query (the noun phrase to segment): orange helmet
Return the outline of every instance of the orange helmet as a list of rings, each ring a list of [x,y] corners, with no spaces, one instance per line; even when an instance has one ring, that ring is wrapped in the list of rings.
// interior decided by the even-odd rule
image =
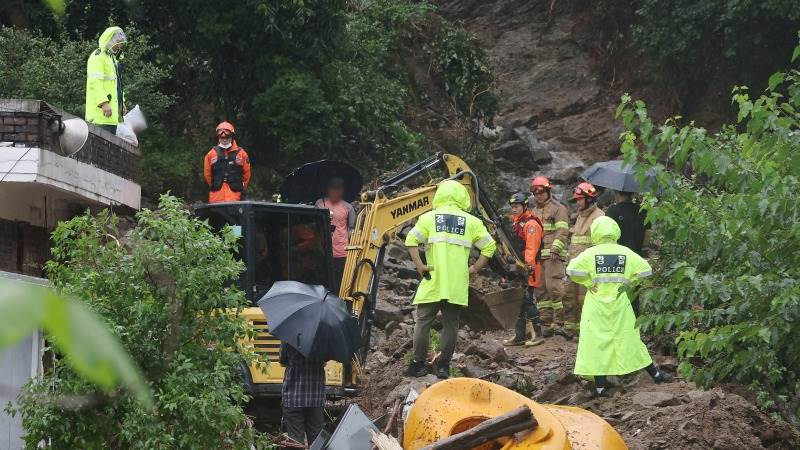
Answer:
[[[216,130],[216,136],[223,135],[231,135],[235,134],[235,129],[233,125],[226,121],[224,121],[217,125]]]
[[[542,176],[538,176],[534,178],[533,178],[530,186],[531,190],[533,190],[538,187],[544,188],[549,190],[552,187],[547,177]]]
[[[573,199],[586,198],[594,199],[598,197],[598,192],[596,188],[591,184],[587,182],[581,182],[575,189],[573,195]]]

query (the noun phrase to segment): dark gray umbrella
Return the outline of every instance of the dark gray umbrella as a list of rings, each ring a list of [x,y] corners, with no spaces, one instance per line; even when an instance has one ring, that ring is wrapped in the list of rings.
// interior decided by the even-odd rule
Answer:
[[[361,346],[361,338],[357,322],[347,310],[343,301],[322,285],[310,285],[293,281],[280,281],[275,283],[258,303],[266,317],[270,333],[297,350],[306,357],[324,360],[334,360],[345,363],[350,361],[355,353]]]
[[[634,192],[640,192],[643,190],[633,171],[633,167],[625,164],[624,160],[612,160],[610,161],[598,162],[586,169],[579,177],[594,185],[612,189],[617,191]],[[655,185],[655,173],[652,169],[646,173],[645,189]]]

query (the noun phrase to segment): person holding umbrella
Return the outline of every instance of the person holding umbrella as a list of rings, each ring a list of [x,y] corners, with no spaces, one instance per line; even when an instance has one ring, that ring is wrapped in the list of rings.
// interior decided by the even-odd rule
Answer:
[[[592,245],[591,232],[591,226],[594,220],[604,215],[603,211],[597,207],[596,202],[600,192],[591,184],[583,181],[574,189],[573,198],[578,207],[578,215],[572,230],[568,252],[570,261]],[[586,294],[586,287],[573,282],[567,284],[564,302],[564,327],[569,336],[577,335],[580,325],[581,310]]]
[[[258,303],[267,320],[269,332],[281,340],[280,363],[286,366],[282,391],[283,422],[291,439],[299,443],[312,443],[324,426],[325,376],[324,368],[327,361],[333,360],[349,364],[356,352],[363,347],[358,323],[347,310],[343,301],[322,285],[311,285],[295,281],[277,281]]]
[[[423,278],[412,301],[416,308],[416,320],[413,336],[413,358],[405,372],[405,376],[422,377],[429,373],[425,364],[429,347],[430,330],[438,313],[442,312],[441,353],[437,361],[436,376],[443,379],[449,378],[449,363],[456,345],[460,314],[468,304],[469,275],[476,273],[483,268],[496,251],[496,244],[481,220],[470,214],[471,200],[466,187],[456,180],[445,180],[439,184],[433,199],[433,209],[421,215],[412,230],[408,233],[405,243],[418,272]],[[471,248],[475,247],[481,252],[478,260],[470,267],[469,260]],[[426,245],[427,264],[423,263],[418,247],[422,244]]]
[[[646,222],[646,213],[641,208],[641,206],[633,202],[633,197],[634,193],[622,191],[614,191],[615,203],[608,207],[605,214],[615,220],[618,224],[621,231],[621,235],[618,243],[629,248],[642,257],[646,256],[644,250],[649,241],[650,229],[650,224]]]
[[[571,260],[566,271],[571,280],[589,290],[582,308],[580,329],[581,337],[578,346],[574,370],[577,375],[594,377],[595,386],[592,392],[593,396],[606,396],[606,377],[610,375],[625,375],[644,368],[656,383],[670,382],[672,376],[660,370],[654,364],[645,345],[642,341],[631,304],[624,287],[651,275],[653,270],[647,261],[628,248],[616,243],[620,236],[620,228],[614,220],[608,217],[599,216],[591,224],[590,234],[593,247],[585,249]]]
[[[347,255],[346,248],[355,225],[356,214],[352,205],[343,198],[345,191],[345,179],[335,176],[327,182],[327,196],[316,201],[315,206],[319,208],[325,208],[330,210],[332,231],[332,250],[333,256],[334,278],[332,289],[336,294],[340,294],[340,289]]]

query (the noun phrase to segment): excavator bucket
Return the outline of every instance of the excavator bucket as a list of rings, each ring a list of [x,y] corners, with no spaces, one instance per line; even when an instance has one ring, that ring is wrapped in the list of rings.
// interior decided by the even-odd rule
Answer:
[[[510,288],[488,293],[483,293],[474,287],[470,287],[468,308],[463,318],[464,322],[473,330],[484,330],[513,329],[517,319],[525,290],[524,288]]]

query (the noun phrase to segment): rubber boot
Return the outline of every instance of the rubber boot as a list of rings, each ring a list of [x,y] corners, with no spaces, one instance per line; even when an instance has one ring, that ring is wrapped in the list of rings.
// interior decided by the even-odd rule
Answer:
[[[526,325],[526,321],[522,318],[518,318],[516,323],[515,330],[515,335],[513,339],[508,340],[503,340],[503,346],[518,346],[525,345]]]
[[[525,341],[525,346],[528,347],[536,346],[542,344],[544,341],[541,324],[533,324],[534,334],[531,340]]]
[[[449,364],[443,364],[439,363],[441,364],[437,364],[436,373],[437,378],[442,379],[447,379],[450,377],[450,373]]]
[[[413,377],[422,377],[427,375],[430,373],[428,369],[425,364],[420,362],[412,361],[406,369],[403,374],[404,376]]]

